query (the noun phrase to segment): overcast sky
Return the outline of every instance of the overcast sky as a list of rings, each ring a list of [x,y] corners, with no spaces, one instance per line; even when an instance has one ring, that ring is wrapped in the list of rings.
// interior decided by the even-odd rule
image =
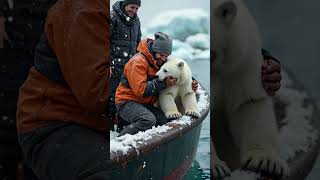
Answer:
[[[152,20],[152,19],[155,15],[160,13],[163,11],[177,9],[196,8],[200,8],[204,10],[209,14],[210,10],[209,11],[210,0],[197,0],[199,1],[191,0],[160,0],[162,1],[154,0],[141,0],[141,6],[138,12],[138,15],[140,19],[142,26]],[[116,0],[110,0],[111,6],[112,9],[112,6]]]

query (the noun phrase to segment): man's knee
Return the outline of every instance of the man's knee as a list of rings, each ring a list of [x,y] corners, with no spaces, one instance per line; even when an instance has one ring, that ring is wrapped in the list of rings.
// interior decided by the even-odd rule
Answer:
[[[154,114],[150,113],[145,113],[147,114],[143,114],[140,118],[141,119],[140,122],[144,125],[145,129],[149,129],[153,127],[151,126],[155,126],[157,121],[156,122],[156,118]]]

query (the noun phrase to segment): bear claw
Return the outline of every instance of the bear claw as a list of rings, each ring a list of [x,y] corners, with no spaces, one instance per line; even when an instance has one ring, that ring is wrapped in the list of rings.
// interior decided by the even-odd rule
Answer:
[[[251,171],[258,172],[262,173],[263,175],[279,177],[283,177],[287,178],[289,175],[289,169],[286,163],[282,160],[270,157],[264,156],[257,156],[255,157],[254,156],[247,158],[242,164],[242,169]]]
[[[199,118],[200,117],[200,113],[195,111],[188,111],[187,110],[186,115],[196,118]]]
[[[231,172],[231,171],[228,166],[224,163],[217,163],[219,164],[215,164],[214,167],[213,169],[212,167],[212,171],[213,179],[222,179],[228,176],[230,176]]]
[[[182,117],[181,113],[177,112],[176,113],[172,113],[167,115],[167,119],[177,119],[181,117]]]

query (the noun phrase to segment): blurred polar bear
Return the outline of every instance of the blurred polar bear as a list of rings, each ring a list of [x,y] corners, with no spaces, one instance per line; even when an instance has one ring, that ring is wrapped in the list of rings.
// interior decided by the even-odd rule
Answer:
[[[278,133],[272,99],[268,96],[263,88],[260,75],[263,58],[261,54],[261,39],[255,21],[241,0],[215,0],[211,2],[211,19],[213,23],[213,36],[213,49],[214,59],[211,70],[213,100],[213,135],[212,133],[213,144],[211,145],[212,159],[211,163],[214,177],[216,178],[228,175],[230,171],[241,167],[248,170],[264,172],[279,176],[288,176],[288,168],[286,162],[280,159],[279,153],[277,147],[277,141]]]

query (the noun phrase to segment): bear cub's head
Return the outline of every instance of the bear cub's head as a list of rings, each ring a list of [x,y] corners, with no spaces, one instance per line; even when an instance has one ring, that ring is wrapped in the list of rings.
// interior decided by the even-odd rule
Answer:
[[[181,79],[182,77],[185,73],[186,69],[186,65],[187,65],[185,61],[181,59],[177,58],[168,58],[168,61],[162,65],[160,69],[156,74],[157,75],[159,80],[164,80],[165,78],[170,76],[177,79],[177,83],[181,82]]]

